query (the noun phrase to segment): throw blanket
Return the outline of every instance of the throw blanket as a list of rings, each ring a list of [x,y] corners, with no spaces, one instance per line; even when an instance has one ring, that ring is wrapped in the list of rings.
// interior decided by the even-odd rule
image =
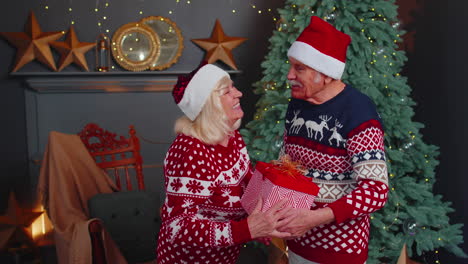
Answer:
[[[77,135],[65,134],[53,131],[49,135],[48,144],[45,151],[40,172],[38,190],[49,217],[54,226],[56,249],[59,264],[92,264],[92,250],[88,227],[90,221],[88,212],[87,201],[96,194],[113,192],[117,189],[112,181],[96,164],[80,139]],[[108,263],[127,263],[108,234],[104,231],[103,238],[106,251],[106,256]]]

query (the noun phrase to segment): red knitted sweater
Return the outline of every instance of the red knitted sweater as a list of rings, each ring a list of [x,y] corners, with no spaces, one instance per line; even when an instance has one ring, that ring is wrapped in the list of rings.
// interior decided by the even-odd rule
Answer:
[[[240,199],[246,184],[252,173],[249,159],[245,145],[237,130],[226,148],[220,145],[207,145],[195,138],[181,134],[179,134],[169,149],[164,164],[166,199],[162,209],[162,226],[159,234],[157,251],[159,264],[194,263],[235,263],[238,257],[241,244],[251,239],[245,212],[240,203]]]

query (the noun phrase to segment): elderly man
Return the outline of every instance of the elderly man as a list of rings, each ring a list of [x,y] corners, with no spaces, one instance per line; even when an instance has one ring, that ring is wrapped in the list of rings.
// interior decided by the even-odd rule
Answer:
[[[372,101],[365,95],[341,81],[346,61],[346,51],[351,40],[348,35],[339,31],[318,17],[312,17],[310,23],[292,45],[288,52],[290,67],[287,78],[290,82],[292,98],[288,107],[283,147],[281,153],[290,155],[292,160],[299,162],[309,170],[305,175],[312,178],[321,189],[311,209],[294,209],[282,222],[283,226],[281,230],[291,233],[294,239],[288,240],[290,264],[304,263],[339,264],[362,264],[367,260],[370,223],[370,214],[383,207],[387,199],[388,183],[384,147],[384,133],[380,118]]]

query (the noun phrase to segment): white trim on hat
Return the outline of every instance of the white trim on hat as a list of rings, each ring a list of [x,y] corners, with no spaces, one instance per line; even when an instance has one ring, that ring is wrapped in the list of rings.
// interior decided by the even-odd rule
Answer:
[[[334,79],[341,79],[345,67],[345,63],[335,58],[325,54],[316,49],[310,45],[300,41],[295,41],[291,46],[287,53],[288,57],[292,57],[310,67]]]
[[[203,107],[213,89],[214,89],[217,82],[226,76],[229,77],[228,73],[218,67],[211,64],[206,64],[197,71],[190,81],[186,88],[181,101],[177,104],[180,108],[189,119],[195,120],[198,115]]]

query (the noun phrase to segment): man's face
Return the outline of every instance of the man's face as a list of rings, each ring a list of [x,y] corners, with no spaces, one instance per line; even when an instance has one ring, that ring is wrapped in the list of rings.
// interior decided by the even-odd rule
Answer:
[[[290,68],[287,77],[290,82],[291,88],[291,95],[293,98],[310,101],[320,101],[321,96],[325,88],[325,82],[326,76],[293,58],[289,56]]]

